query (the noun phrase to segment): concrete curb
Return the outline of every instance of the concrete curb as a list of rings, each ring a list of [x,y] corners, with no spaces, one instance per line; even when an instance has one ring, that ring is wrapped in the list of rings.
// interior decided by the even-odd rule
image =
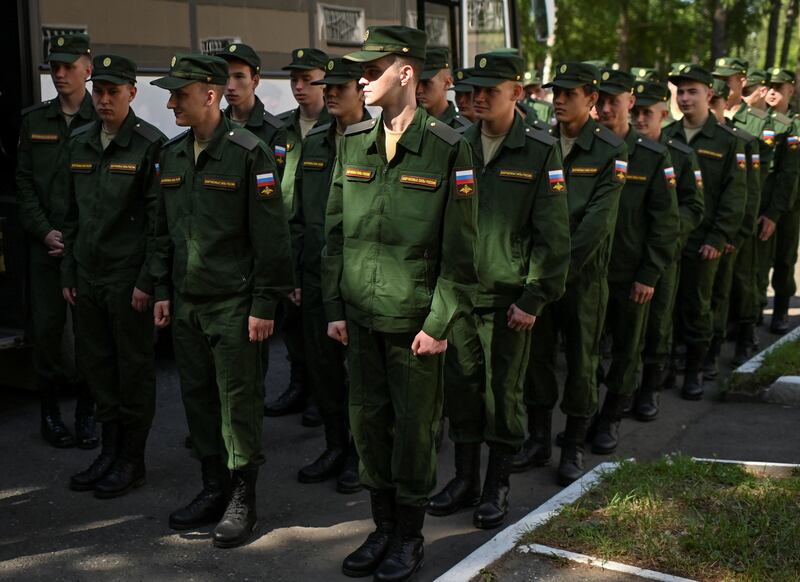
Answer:
[[[782,376],[775,381],[770,387],[763,392],[762,399],[767,402],[778,404],[793,406],[800,406],[800,376]]]
[[[743,388],[760,368],[766,356],[771,352],[786,343],[791,342],[800,338],[800,326],[798,326],[733,371],[730,376],[723,390],[723,397],[732,400],[749,400],[762,401],[781,404],[793,404],[800,405],[800,387],[791,383],[787,386],[780,387],[772,393],[772,388],[782,380],[778,379],[770,388],[760,388],[756,390],[749,388]]]

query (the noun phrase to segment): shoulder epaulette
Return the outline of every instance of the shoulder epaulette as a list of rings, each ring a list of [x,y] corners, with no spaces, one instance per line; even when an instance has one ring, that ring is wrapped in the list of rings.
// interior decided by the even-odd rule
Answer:
[[[717,123],[717,127],[736,137],[739,137],[739,134],[731,128],[726,125],[727,124],[721,123]]]
[[[595,130],[595,134],[596,136],[614,147],[618,147],[624,144],[624,140],[620,138],[614,133],[603,125],[598,124],[597,128]]]
[[[227,138],[238,145],[250,151],[254,150],[260,143],[262,143],[260,139],[247,130],[240,128],[235,128],[227,133]]]
[[[456,132],[463,136],[469,128],[473,126],[469,125],[463,125],[456,128],[455,129]]]
[[[286,111],[277,115],[277,118],[281,121],[283,121],[290,118],[294,116],[296,109],[292,109],[287,111]]]
[[[167,147],[172,145],[180,141],[189,135],[191,130],[189,128],[183,132],[165,142],[162,147]]]
[[[270,125],[278,129],[282,128],[284,125],[282,121],[276,116],[264,110],[263,116],[263,120]]]
[[[526,130],[526,136],[530,138],[550,146],[555,144],[559,141],[549,133],[546,128],[532,127],[528,127]]]
[[[70,132],[70,138],[72,138],[87,132],[96,126],[97,121],[91,121],[87,123],[76,128]]]
[[[454,115],[454,121],[458,123],[459,127],[453,129],[459,130],[457,129],[462,128],[460,127],[466,128],[470,127],[472,124],[469,120],[459,114],[458,113],[455,117]]]
[[[461,141],[462,137],[458,132],[445,123],[433,120],[426,123],[426,128],[432,132],[436,136],[452,146]]]
[[[138,120],[134,127],[134,131],[135,131],[147,140],[152,143],[160,141],[164,136],[161,131],[152,125],[142,120]]]
[[[646,137],[642,135],[640,135],[637,141],[638,145],[642,146],[655,152],[661,154],[665,153],[667,150],[666,146],[660,143]]]
[[[785,115],[779,112],[773,112],[772,117],[778,121],[780,123],[786,125],[791,125],[792,123],[792,119]]]
[[[377,122],[378,118],[375,118],[364,121],[348,126],[346,130],[344,135],[346,136],[364,132],[370,130],[374,127]]]
[[[306,135],[306,137],[321,133],[327,132],[333,123],[331,122],[313,127]]]
[[[739,128],[735,127],[732,129],[735,134],[746,143],[749,143],[757,139],[757,138],[748,132]]]
[[[47,101],[45,101],[38,103],[34,104],[23,109],[22,108],[21,115],[23,116],[33,111],[44,108],[48,106],[52,103],[52,99]]]
[[[752,115],[760,119],[766,119],[770,116],[766,111],[753,107],[747,107],[747,113]]]
[[[691,155],[693,151],[692,148],[683,142],[677,139],[669,138],[666,143],[670,147],[679,151],[687,155]]]

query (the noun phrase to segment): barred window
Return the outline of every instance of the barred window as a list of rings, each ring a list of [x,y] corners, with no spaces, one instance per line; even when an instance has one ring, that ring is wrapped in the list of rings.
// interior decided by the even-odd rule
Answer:
[[[332,45],[359,46],[362,42],[366,28],[365,21],[365,13],[363,9],[323,4],[318,4],[318,18],[320,39]]]
[[[469,0],[467,4],[468,6],[468,23],[470,30],[478,30],[482,32],[496,32],[504,30],[504,5],[503,0]]]
[[[201,46],[201,52],[205,54],[215,54],[224,51],[229,45],[242,42],[240,37],[209,37],[200,40]]]
[[[430,14],[426,13],[425,18],[425,22],[426,32],[428,36],[428,46],[443,47],[450,47],[449,26],[449,17],[444,15]],[[412,27],[416,28],[417,24],[417,10],[408,10],[406,13],[406,25]]]
[[[51,40],[59,36],[77,33],[88,33],[88,27],[85,25],[44,25],[41,27],[42,35],[42,59],[46,60],[49,53]]]

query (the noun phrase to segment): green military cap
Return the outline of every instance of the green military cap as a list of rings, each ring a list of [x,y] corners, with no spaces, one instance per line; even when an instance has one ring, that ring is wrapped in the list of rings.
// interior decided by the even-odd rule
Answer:
[[[745,84],[745,87],[748,87],[756,85],[766,85],[768,82],[768,73],[764,70],[757,69],[755,70],[749,70],[748,73]]]
[[[289,65],[282,67],[282,70],[290,70],[294,69],[301,70],[307,70],[320,69],[324,70],[329,60],[328,54],[318,49],[312,48],[299,48],[292,51],[292,60]]]
[[[634,87],[634,94],[636,97],[636,105],[647,107],[660,102],[668,102],[670,97],[670,92],[666,85],[659,83],[645,81],[636,83]]]
[[[602,60],[588,60],[582,62],[585,64],[592,65],[601,71],[607,69],[611,69],[612,65],[610,61]]]
[[[136,83],[136,64],[131,60],[125,57],[109,54],[95,56],[93,60],[93,69],[90,81],[106,81],[115,84]]]
[[[169,90],[178,89],[195,82],[202,82],[217,85],[223,85],[227,84],[229,72],[227,62],[218,56],[192,53],[193,54],[180,54],[173,56],[170,70],[167,76],[151,81],[150,84]]]
[[[346,60],[342,58],[332,58],[327,62],[325,77],[320,80],[313,81],[311,85],[343,85],[353,80],[357,81],[361,78],[362,72],[361,66],[355,62]]]
[[[599,87],[599,91],[611,95],[617,95],[623,93],[631,93],[635,82],[635,76],[624,71],[607,69],[601,72],[601,79]]]
[[[637,81],[644,81],[648,82],[657,83],[660,81],[660,76],[657,69],[648,67],[634,67],[630,69],[630,73],[634,75]]]
[[[236,60],[241,61],[254,68],[257,74],[260,72],[261,64],[261,59],[254,49],[248,45],[240,43],[229,44],[229,46],[215,54],[227,61]]]
[[[704,68],[696,64],[687,64],[679,69],[677,73],[671,73],[669,77],[669,81],[675,84],[683,80],[689,80],[699,82],[712,88],[713,80],[712,75]]]
[[[74,34],[61,35],[51,39],[47,60],[51,62],[60,62],[71,63],[78,59],[81,55],[89,55],[91,52],[89,35],[82,33],[72,33]]]
[[[736,57],[720,57],[715,62],[715,67],[712,72],[712,75],[716,77],[729,77],[733,75],[747,75],[747,72],[749,64],[746,60]]]
[[[514,55],[519,56],[520,54],[519,49],[512,47],[501,47],[493,49],[486,52],[493,54],[502,55]]]
[[[505,81],[521,81],[524,73],[524,60],[519,55],[505,54],[494,52],[488,52],[476,55],[474,66],[469,77],[464,80],[464,84],[480,87],[494,87]]]
[[[358,62],[369,62],[391,54],[405,56],[424,60],[426,55],[427,37],[425,32],[414,28],[398,25],[391,25],[387,26],[372,26],[368,28],[364,36],[364,41],[361,50],[345,55],[346,59]]]
[[[682,68],[686,66],[692,64],[688,62],[675,62],[671,64],[669,76],[673,76],[678,74]]]
[[[585,62],[565,62],[556,67],[556,75],[554,79],[542,87],[546,88],[555,87],[570,89],[585,85],[589,85],[597,88],[600,81],[600,71],[596,66]]]
[[[462,68],[456,70],[455,75],[455,84],[453,88],[455,92],[464,93],[473,92],[475,87],[464,82],[472,73],[472,68]]]
[[[788,83],[795,84],[796,81],[794,72],[790,70],[777,67],[775,67],[768,70],[769,80],[769,84],[779,84]]]
[[[722,98],[727,100],[730,94],[730,88],[725,80],[721,78],[714,78],[712,85],[712,89],[714,93],[714,97],[718,98]]]
[[[542,79],[538,71],[534,69],[535,70],[528,71],[524,73],[524,80],[523,82],[525,86],[534,85],[539,85],[542,83]]]
[[[448,48],[432,47],[426,51],[424,70],[421,75],[421,79],[425,80],[430,79],[436,75],[441,70],[450,68],[450,52]]]

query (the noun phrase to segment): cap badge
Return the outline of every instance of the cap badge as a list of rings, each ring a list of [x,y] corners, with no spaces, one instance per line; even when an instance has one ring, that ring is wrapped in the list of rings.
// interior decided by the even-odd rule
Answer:
[[[107,57],[103,60],[103,62],[102,63],[104,67],[108,67],[110,66],[112,61],[111,58]]]
[[[774,68],[772,72],[773,75],[777,75],[781,73],[781,70],[778,68]]]
[[[298,50],[296,54],[297,58],[301,58],[304,56],[304,52],[301,48],[300,50]]]
[[[363,37],[363,40],[366,42],[368,39],[370,32],[369,30],[366,30]]]
[[[722,66],[726,65],[725,64],[725,59],[723,58],[721,58],[717,60],[717,65]]]
[[[607,81],[610,77],[610,73],[606,71],[602,75],[602,80]]]
[[[328,63],[327,68],[330,72],[331,69],[332,71],[334,67],[334,61],[332,60],[331,59]]]
[[[643,69],[639,69],[639,76],[643,77],[644,76],[645,76],[647,72],[646,69],[642,68]]]
[[[460,80],[464,78],[464,73],[461,71],[460,70],[457,74],[457,78]]]
[[[485,68],[487,64],[487,59],[485,58],[481,58],[479,65],[480,68]]]
[[[63,46],[65,41],[63,37],[59,37],[57,40],[57,45],[59,46]]]
[[[567,69],[567,65],[565,64],[564,64],[559,68],[560,73],[566,73]]]
[[[174,67],[175,65],[177,60],[176,56],[173,56],[171,61],[171,65],[169,66]]]
[[[638,93],[640,93],[644,92],[645,87],[642,85],[638,85],[637,90]]]
[[[237,49],[237,45],[233,44],[229,46],[229,52],[235,52]]]

